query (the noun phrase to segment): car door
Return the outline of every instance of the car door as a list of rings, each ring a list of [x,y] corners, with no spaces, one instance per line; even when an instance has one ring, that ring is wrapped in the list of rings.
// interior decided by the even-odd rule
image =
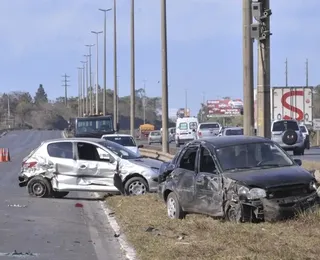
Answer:
[[[197,212],[217,216],[223,216],[223,196],[222,181],[222,177],[219,173],[216,167],[215,160],[213,154],[209,148],[201,144],[200,151],[200,156],[198,157],[199,163],[197,164],[198,170],[195,179],[195,203]]]
[[[181,204],[184,209],[188,211],[192,211],[194,206],[193,207],[194,195],[194,184],[196,164],[198,153],[199,145],[189,145],[182,150],[180,156],[177,161],[177,167],[171,174],[174,181],[175,187],[175,191]]]
[[[113,182],[113,178],[117,167],[117,163],[114,157],[107,151],[98,146],[91,143],[81,142],[76,142],[77,154],[77,164],[76,169],[78,180],[78,185],[82,185],[86,186],[91,185],[99,185],[108,186],[114,188]]]

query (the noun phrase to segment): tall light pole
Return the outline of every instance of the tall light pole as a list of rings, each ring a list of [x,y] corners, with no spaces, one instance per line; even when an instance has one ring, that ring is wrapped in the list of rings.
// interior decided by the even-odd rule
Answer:
[[[167,33],[166,10],[166,0],[160,0],[161,2],[161,32],[162,66],[162,127],[163,131],[162,132],[162,148],[163,152],[167,153],[169,152],[168,131],[168,83],[167,60]]]
[[[78,71],[78,115],[79,117],[82,116],[83,112],[82,114],[82,69],[84,68],[80,67],[77,67]]]
[[[82,81],[83,82],[82,85],[82,94],[83,98],[82,103],[82,109],[83,107],[82,111],[84,115],[85,113],[85,92],[86,78],[85,67],[86,61],[81,61],[82,65],[83,64]]]
[[[131,89],[130,108],[130,131],[132,136],[135,136],[134,132],[135,128],[135,32],[134,19],[135,21],[134,14],[135,9],[134,6],[134,0],[131,0]]]
[[[93,108],[93,92],[92,75],[92,71],[91,64],[92,52],[91,48],[95,45],[93,44],[87,44],[89,45],[84,45],[89,48],[89,90],[90,96],[89,100],[90,100],[89,104],[90,108],[89,113],[92,115],[94,113]],[[89,97],[89,94],[88,95]]]
[[[103,115],[106,115],[106,94],[107,90],[106,85],[106,69],[107,63],[106,58],[107,54],[106,47],[107,42],[106,31],[107,16],[106,15],[107,12],[113,10],[110,8],[108,9],[98,9],[103,12],[104,12],[104,83],[103,100]]]
[[[99,43],[99,34],[103,33],[103,31],[90,31],[95,34],[96,34],[96,101],[96,114],[99,114],[99,109],[98,88],[99,77],[98,79],[99,72],[98,74],[99,68],[99,47],[98,49]]]
[[[119,121],[118,108],[118,87],[117,68],[117,27],[116,8],[116,0],[114,0],[114,6],[113,10],[114,18],[114,90],[113,94],[114,112],[114,126],[116,127]]]
[[[86,96],[85,105],[86,109],[85,109],[87,116],[89,113],[89,101],[88,103],[89,97],[89,71],[88,67],[89,59],[90,55],[84,55],[86,58],[86,66],[85,68],[86,72],[85,70],[86,80],[86,88],[85,86],[86,91],[85,98]]]
[[[143,80],[144,84],[143,87],[144,91],[143,98],[143,120],[145,125],[146,123],[146,79]]]

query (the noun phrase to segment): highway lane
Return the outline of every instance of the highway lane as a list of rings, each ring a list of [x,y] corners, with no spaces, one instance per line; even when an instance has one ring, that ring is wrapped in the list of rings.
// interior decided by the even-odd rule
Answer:
[[[1,198],[0,211],[0,259],[9,260],[15,256],[9,254],[15,251],[23,253],[31,252],[35,256],[23,256],[27,259],[33,259],[50,260],[54,259],[65,260],[99,260],[106,259],[111,260],[124,259],[118,242],[113,231],[106,221],[106,217],[97,199],[85,193],[71,193],[64,199],[31,198],[27,193],[26,188],[18,187],[18,174],[20,170],[22,159],[26,156],[44,140],[62,137],[60,131],[13,131],[0,139],[0,147],[10,148],[11,162],[7,163],[0,163],[0,194]],[[79,203],[84,207],[75,207],[75,203]]]

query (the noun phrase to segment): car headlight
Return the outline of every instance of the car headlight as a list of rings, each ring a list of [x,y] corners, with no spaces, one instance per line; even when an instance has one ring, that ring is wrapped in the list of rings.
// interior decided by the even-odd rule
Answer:
[[[266,196],[266,191],[264,189],[258,188],[254,188],[250,189],[244,186],[241,186],[238,190],[238,194],[241,195],[245,195],[247,199],[252,200],[263,198],[267,197]]]
[[[317,190],[318,186],[316,183],[317,182],[311,181],[309,184],[309,189],[312,190]]]

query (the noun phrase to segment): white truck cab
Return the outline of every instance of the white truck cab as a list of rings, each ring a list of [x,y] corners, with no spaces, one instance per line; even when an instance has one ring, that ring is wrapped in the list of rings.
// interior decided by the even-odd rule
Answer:
[[[176,122],[176,130],[175,139],[176,147],[180,147],[181,144],[184,144],[194,140],[197,139],[196,131],[199,123],[197,118],[195,117],[184,117],[182,118],[178,118]]]

